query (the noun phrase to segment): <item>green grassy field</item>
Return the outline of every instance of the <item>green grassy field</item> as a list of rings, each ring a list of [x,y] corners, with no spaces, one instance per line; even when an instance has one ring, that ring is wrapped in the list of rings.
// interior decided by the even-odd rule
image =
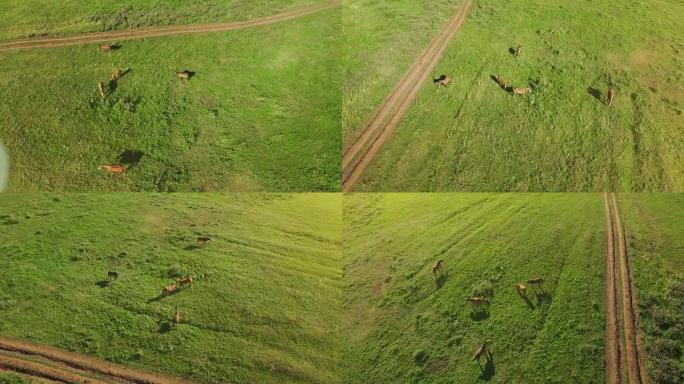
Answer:
[[[339,383],[340,261],[341,196],[330,194],[273,195],[269,194],[174,194],[170,195],[140,194],[5,194],[0,197],[0,335],[52,345],[127,365],[184,377],[200,383]],[[195,285],[165,298],[158,298],[162,286],[174,283],[176,276],[194,275]],[[184,321],[175,328],[170,326],[176,307],[180,308]],[[210,235],[214,242],[204,246],[194,245],[197,235]],[[107,285],[107,270],[117,270],[119,279]]]
[[[193,1],[191,5],[181,0],[121,0],[114,3],[107,0],[65,0],[57,2],[49,0],[1,0],[3,14],[0,18],[0,40],[50,35],[114,30],[163,25],[234,21],[252,19],[271,15],[289,8],[322,2],[322,0],[206,0]]]
[[[340,127],[340,74],[337,67],[339,8],[291,21],[247,30],[205,35],[182,36],[125,42],[120,50],[102,54],[95,45],[65,48],[0,53],[0,64],[7,75],[0,80],[0,96],[9,102],[0,105],[0,140],[8,149],[11,163],[9,191],[278,191],[339,191]],[[141,161],[122,177],[110,177],[97,169],[98,165],[117,162],[118,155],[142,153]],[[114,68],[131,69],[118,81],[118,87],[103,100],[97,90],[97,81],[108,81]],[[187,69],[197,73],[189,82],[179,81],[174,72]]]
[[[604,236],[604,211],[600,195],[582,195],[400,194],[353,194],[345,197],[343,210],[345,255],[342,330],[344,337],[342,375],[346,383],[472,383],[482,381],[501,383],[605,383],[604,366]],[[529,304],[517,295],[514,284],[535,277],[544,277],[547,295],[537,295],[528,287]],[[485,339],[489,344],[494,363],[480,366],[471,360],[475,351]],[[465,296],[487,296],[491,304],[486,311],[472,310]],[[445,277],[436,280],[430,269],[438,258],[445,261]]]
[[[684,382],[684,236],[684,196],[672,194],[636,195],[623,195],[620,200],[624,207],[625,222],[629,243],[629,250],[636,287],[638,291],[641,328],[649,358],[648,368],[650,377],[653,382],[661,384],[672,384]]]
[[[27,384],[38,383],[35,381],[33,381],[29,379],[26,379],[17,375],[11,374],[4,374],[0,373],[0,384]]]
[[[360,191],[586,191],[608,190],[629,191],[680,191],[684,186],[684,139],[681,134],[684,97],[680,86],[684,72],[684,41],[681,34],[683,3],[674,0],[625,1],[616,6],[614,1],[600,0],[587,3],[558,0],[493,0],[474,2],[472,12],[450,45],[434,74],[446,73],[455,78],[452,87],[445,89],[426,84],[392,138],[385,146],[356,188]],[[533,94],[514,97],[497,86],[491,75],[501,75],[510,86],[532,87]],[[376,58],[367,60],[380,72],[387,66],[391,69],[393,60],[378,49]],[[603,105],[609,85],[615,88],[617,96],[612,109]],[[353,92],[343,95],[345,105],[353,104],[359,97]],[[517,60],[508,50],[522,44],[522,55]],[[344,121],[357,127],[362,117]],[[424,32],[417,28],[414,32],[419,36]],[[362,104],[374,105],[370,98]],[[364,109],[362,115],[368,116],[370,109]],[[408,59],[402,66],[408,68]]]
[[[344,29],[343,46],[343,63],[344,80],[342,105],[343,145],[349,146],[365,121],[369,119],[385,97],[408,69],[412,63],[452,14],[461,0],[433,0],[429,2],[410,0],[348,0],[343,3],[342,24]]]

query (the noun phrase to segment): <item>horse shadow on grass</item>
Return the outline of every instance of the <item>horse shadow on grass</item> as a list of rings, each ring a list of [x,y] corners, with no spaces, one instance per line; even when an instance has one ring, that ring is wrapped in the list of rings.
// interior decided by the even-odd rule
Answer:
[[[169,293],[165,294],[161,293],[155,297],[148,299],[146,303],[148,304],[159,301],[164,298],[175,294],[177,292],[171,292],[173,293]]]
[[[445,284],[448,278],[448,274],[446,273],[442,273],[435,281],[436,289],[438,290],[442,288]]]
[[[159,323],[159,327],[158,332],[161,333],[165,333],[169,332],[172,328],[172,326],[170,322],[168,321],[162,321]]]
[[[105,288],[109,286],[110,282],[109,280],[102,280],[97,282],[94,284],[101,288]]]
[[[603,96],[600,90],[597,89],[592,87],[588,87],[590,88],[587,88],[587,92],[592,96],[602,103],[602,104],[606,104],[606,103],[603,98]]]
[[[536,291],[535,294],[537,302],[537,305],[540,305],[545,302],[551,302],[551,295],[545,291]]]
[[[495,366],[494,362],[493,355],[491,351],[487,351],[487,357],[486,362],[484,367],[480,366],[482,372],[481,373],[480,379],[485,380],[483,381],[488,381],[494,376],[495,372]]]
[[[184,247],[184,250],[189,251],[195,250],[201,248],[201,247],[195,244],[191,244]]]
[[[531,310],[534,310],[536,307],[532,301],[531,301],[529,297],[525,296],[522,296],[524,300],[528,306]]]
[[[137,150],[130,150],[125,150],[117,156],[117,163],[124,165],[126,165],[130,168],[139,164],[144,155],[144,152]]]

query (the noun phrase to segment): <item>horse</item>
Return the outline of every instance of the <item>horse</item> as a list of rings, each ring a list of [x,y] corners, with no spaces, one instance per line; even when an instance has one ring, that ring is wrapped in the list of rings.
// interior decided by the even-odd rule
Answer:
[[[180,324],[181,318],[180,312],[178,308],[179,307],[176,307],[176,311],[174,317],[174,326]]]
[[[104,82],[100,81],[99,81],[97,85],[98,89],[98,90],[100,94],[103,99],[106,97],[104,85]]]
[[[610,107],[611,107],[614,101],[615,97],[615,93],[612,87],[608,89],[607,98],[607,106]]]
[[[437,273],[438,272],[443,273],[443,260],[439,259],[433,266],[432,268],[432,272],[436,277]]]
[[[212,242],[212,240],[210,237],[206,236],[198,236],[197,239],[197,243],[201,245]]]
[[[117,174],[123,174],[127,172],[126,168],[123,165],[119,164],[110,164],[106,165],[103,165],[98,167],[98,169],[103,170],[108,173]]]
[[[536,288],[538,285],[542,290],[544,289],[543,286],[544,281],[543,278],[535,278],[527,280],[527,284]]]
[[[497,84],[503,89],[506,89],[507,87],[507,85],[505,79],[501,78],[500,76],[496,76],[495,81],[496,79]]]
[[[488,362],[490,359],[490,357],[487,349],[486,342],[483,342],[482,344],[476,351],[473,358],[473,361],[477,360],[478,364],[480,364],[481,366],[480,360],[483,354]]]
[[[194,74],[194,73],[187,70],[183,70],[185,71],[176,72],[177,77],[181,80],[184,81],[189,81],[190,79]]]
[[[520,283],[519,282],[516,286],[516,289],[518,293],[521,297],[526,297],[527,288],[524,284]]]
[[[185,285],[189,285],[192,287],[194,281],[193,280],[192,276],[188,276],[185,278],[177,278],[176,280],[176,284],[180,287],[181,287]]]
[[[118,278],[118,273],[115,271],[108,271],[108,280],[117,280]]]
[[[521,48],[522,46],[520,45],[519,44],[515,50],[514,55],[515,57],[519,57],[521,53]]]
[[[109,44],[102,44],[100,45],[99,46],[100,50],[104,52],[108,52],[108,51],[112,50],[112,46]]]
[[[447,75],[443,74],[441,76],[433,80],[434,83],[438,85],[447,86],[451,83],[452,79]]]
[[[175,284],[173,285],[167,286],[163,286],[161,292],[162,296],[166,296],[173,293],[177,292],[178,288]]]
[[[465,300],[475,306],[480,306],[487,303],[486,299],[483,297],[466,297]]]
[[[531,88],[527,87],[513,87],[512,89],[512,93],[515,95],[519,95],[528,93],[532,92]]]

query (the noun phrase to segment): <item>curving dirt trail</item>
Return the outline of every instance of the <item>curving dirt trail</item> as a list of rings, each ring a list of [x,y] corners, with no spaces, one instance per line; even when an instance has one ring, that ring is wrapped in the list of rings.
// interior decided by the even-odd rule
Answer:
[[[90,33],[64,37],[42,38],[4,42],[0,42],[0,51],[18,49],[49,48],[96,43],[106,43],[115,41],[139,39],[185,34],[217,32],[222,32],[266,25],[289,20],[305,16],[340,6],[342,0],[333,0],[325,3],[311,5],[290,10],[265,18],[237,22],[208,24],[163,26],[129,30]]]
[[[174,384],[189,383],[189,381],[132,369],[90,357],[47,346],[34,344],[0,337],[0,369],[16,372],[41,379],[71,384],[82,384],[86,383],[99,384],[125,383],[134,384]]]
[[[396,86],[384,100],[371,119],[363,128],[351,146],[344,150],[342,164],[342,192],[348,192],[352,190],[384,143],[389,139],[399,122],[438,63],[452,38],[462,25],[472,5],[472,0],[464,0],[454,16],[449,21],[439,35],[435,37]]]
[[[606,363],[608,382],[612,384],[626,381],[632,384],[648,384],[648,378],[645,366],[646,357],[639,332],[637,297],[633,285],[626,245],[625,234],[615,192],[609,195],[604,193],[604,203],[606,212],[607,234],[607,293],[608,299],[607,334],[607,350]],[[614,244],[617,238],[617,246]]]

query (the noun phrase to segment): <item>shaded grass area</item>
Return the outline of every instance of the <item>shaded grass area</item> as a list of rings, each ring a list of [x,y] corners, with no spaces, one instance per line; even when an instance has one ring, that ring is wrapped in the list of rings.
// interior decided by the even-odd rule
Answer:
[[[11,164],[9,186],[11,191],[295,191],[339,191],[340,127],[340,74],[337,68],[339,8],[299,19],[260,28],[205,35],[184,36],[125,42],[119,50],[103,53],[95,46],[0,53],[0,64],[8,74],[0,80],[0,97],[8,101],[0,106],[0,141],[8,148]],[[123,177],[110,177],[97,170],[98,165],[122,161],[126,156],[133,167]],[[115,68],[128,71],[114,86],[106,86]],[[190,81],[179,81],[174,72],[184,70],[196,72]],[[103,100],[98,93],[98,80],[105,83],[107,97]]]
[[[343,381],[350,383],[470,383],[485,381],[500,383],[596,383],[604,381],[604,241],[605,234],[602,202],[599,195],[566,194],[562,195],[506,194],[354,194],[345,196],[343,213],[345,253],[342,330],[344,339],[342,366]],[[528,301],[518,296],[514,285],[541,276],[545,281],[543,291],[528,287]],[[486,340],[491,353],[491,360],[479,366],[472,354]],[[485,296],[490,304],[481,309],[474,308],[463,299],[468,296]],[[431,268],[438,259],[443,260],[444,274],[434,277]]]
[[[0,19],[0,40],[91,32],[95,32],[165,25],[237,21],[269,16],[293,7],[303,6],[323,2],[319,0],[204,0],[189,2],[174,0],[125,0],[113,2],[106,0],[64,0],[57,2],[50,0],[3,0],[3,13]]]
[[[325,194],[276,195],[272,194],[177,194],[167,195],[138,194],[4,194],[0,199],[0,331],[2,335],[51,345],[135,367],[158,371],[204,383],[337,383],[339,358],[340,244],[341,204],[339,195]],[[195,284],[167,297],[160,296],[161,287],[188,275],[194,276]],[[213,243],[197,246],[196,236],[211,236]],[[181,310],[181,325],[172,326],[175,309]],[[120,275],[116,281],[107,282],[107,272],[113,270]]]
[[[343,3],[342,24],[344,29],[343,60],[344,81],[342,106],[343,146],[350,145],[358,132],[394,86],[455,11],[462,0],[437,0],[427,1],[405,0],[350,0]]]
[[[628,251],[638,295],[641,331],[645,342],[650,380],[654,382],[664,384],[680,383],[684,381],[684,241],[684,196],[676,194],[636,194],[621,196],[629,245]]]
[[[456,35],[435,72],[450,74],[455,79],[449,88],[436,88],[430,81],[424,88],[396,131],[369,169],[357,190],[376,191],[678,191],[684,187],[684,139],[681,134],[684,97],[680,86],[684,70],[682,28],[683,3],[666,0],[647,2],[632,0],[616,4],[609,0],[568,2],[559,0],[476,1],[462,29]],[[511,86],[532,88],[533,93],[515,97],[498,86],[491,76],[501,76]],[[616,90],[615,104],[610,109],[605,105],[608,86]],[[521,44],[521,56],[517,58],[510,51]]]

